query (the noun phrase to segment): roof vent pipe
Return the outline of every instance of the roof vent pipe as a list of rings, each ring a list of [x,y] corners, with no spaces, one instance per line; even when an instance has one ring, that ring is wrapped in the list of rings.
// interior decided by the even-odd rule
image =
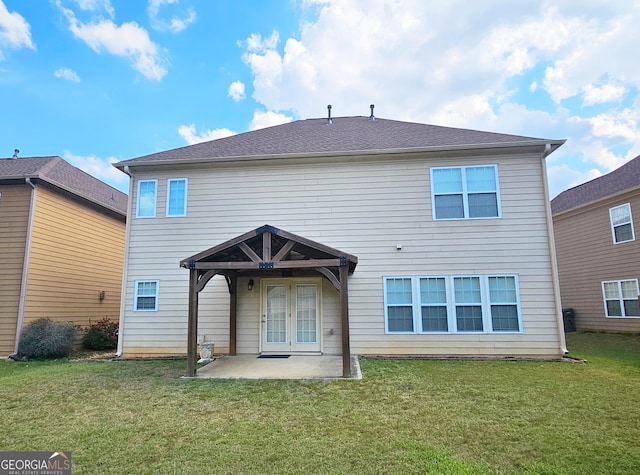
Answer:
[[[13,154],[12,159],[17,159],[19,158],[18,155],[20,152],[20,150],[19,149],[15,149]]]
[[[375,121],[374,110],[374,104],[371,104],[370,106],[371,112],[369,118],[370,121]]]
[[[332,124],[331,113],[332,106],[330,105],[327,106],[328,112],[327,125],[331,125]]]

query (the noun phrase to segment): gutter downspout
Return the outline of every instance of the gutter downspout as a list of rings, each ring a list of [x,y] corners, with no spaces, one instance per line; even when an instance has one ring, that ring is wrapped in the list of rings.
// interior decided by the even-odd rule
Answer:
[[[565,336],[561,299],[555,242],[553,227],[552,214],[551,210],[545,159],[551,152],[551,144],[546,144],[544,151],[541,155],[541,165],[543,177],[544,197],[546,205],[546,211],[548,234],[548,240],[550,253],[553,288],[554,292],[557,321],[556,320],[559,339],[560,351],[564,355],[568,353]]]
[[[36,186],[32,183],[31,178],[26,177],[24,182],[32,188],[31,192],[28,225],[26,239],[21,282],[18,313],[17,318],[15,343],[14,348],[14,354],[17,354],[21,332],[24,320],[24,314],[26,299],[26,295],[28,280],[28,273],[30,258],[33,228],[36,200]]]
[[[125,234],[124,253],[122,277],[121,290],[121,296],[119,322],[118,339],[116,357],[120,357],[123,352],[125,322],[127,282],[128,272],[129,250],[130,232],[132,213],[132,201],[134,180],[129,170],[129,166],[125,166],[124,171],[130,178],[127,213],[126,217]]]

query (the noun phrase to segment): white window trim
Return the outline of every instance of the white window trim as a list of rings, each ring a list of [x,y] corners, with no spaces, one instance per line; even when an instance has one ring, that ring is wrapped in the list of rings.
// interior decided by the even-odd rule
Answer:
[[[519,279],[517,274],[491,274],[486,276],[487,308],[491,332],[499,334],[509,334],[522,333],[522,315],[520,301]],[[516,296],[516,300],[515,304],[517,308],[518,326],[518,330],[501,331],[493,329],[493,321],[491,313],[491,304],[505,304],[510,305],[513,303],[503,302],[491,302],[490,294],[489,279],[492,277],[513,277],[515,286]]]
[[[522,311],[521,307],[519,277],[516,273],[503,273],[501,274],[460,274],[444,276],[440,275],[394,276],[383,276],[383,291],[384,313],[385,334],[393,335],[414,334],[437,335],[446,335],[455,334],[459,335],[478,334],[523,334]],[[454,278],[461,277],[478,277],[480,281],[481,302],[483,331],[459,331],[457,326]],[[518,330],[501,331],[493,329],[489,288],[489,277],[513,277],[515,281],[516,300],[518,323]],[[444,278],[447,295],[447,311],[448,331],[422,331],[420,283],[420,278]],[[387,285],[387,279],[410,279],[412,290],[413,331],[389,331],[388,322]],[[502,302],[492,302],[497,305]]]
[[[155,180],[142,180],[138,181],[136,201],[136,218],[155,218],[157,213],[156,209],[157,207],[158,184],[158,180],[154,179]],[[149,216],[140,216],[140,196],[141,198],[140,190],[143,183],[149,183],[153,182],[155,186],[154,201],[153,210],[153,214]]]
[[[630,203],[626,203],[621,205],[616,206],[609,209],[610,223],[612,235],[612,239],[614,244],[621,244],[634,241],[635,239],[635,235],[634,231],[633,220]],[[629,214],[629,222],[631,230],[631,239],[623,241],[616,241],[615,231],[615,227],[613,221],[613,217],[612,212],[616,209],[623,207],[627,207]]]
[[[640,299],[640,289],[638,285],[638,279],[619,279],[621,280],[602,281],[601,284],[604,308],[604,314],[606,318],[615,319],[636,319],[640,317],[635,315],[629,316],[624,315],[620,316],[609,316],[608,314],[606,293],[605,292],[605,283],[616,283],[618,287],[620,298],[618,299],[621,305],[621,311],[626,314],[622,294],[621,282],[634,281],[636,285],[636,293]]]
[[[416,317],[420,334],[451,334],[454,327],[455,321],[451,306],[451,291],[450,287],[451,283],[448,276],[436,275],[431,275],[425,276],[421,275],[416,278],[416,290],[417,310]],[[445,304],[447,311],[447,331],[441,331],[423,330],[422,325],[422,308],[423,304],[421,299],[420,284],[420,279],[444,279],[445,283],[446,300]]]
[[[137,312],[153,312],[158,311],[159,305],[159,280],[149,279],[142,279],[134,281],[134,295],[133,310]],[[153,281],[156,285],[155,302],[155,308],[151,309],[137,309],[138,303],[138,287],[139,283],[148,283]],[[148,295],[144,297],[149,297]]]
[[[416,314],[415,277],[411,276],[383,276],[383,290],[384,312],[385,333],[391,335],[412,334],[416,334],[417,327],[416,324]],[[408,279],[411,281],[412,295],[412,302],[413,326],[413,331],[389,331],[389,325],[388,310],[389,306],[387,302],[387,283],[389,279]]]
[[[431,192],[432,214],[432,220],[437,221],[464,220],[475,220],[498,219],[502,217],[501,210],[501,201],[498,168],[498,164],[481,164],[477,165],[454,166],[444,167],[432,167],[430,170],[430,184]],[[466,168],[476,168],[478,167],[494,167],[496,184],[497,216],[483,217],[469,217],[468,195],[466,179]],[[436,218],[435,191],[433,173],[434,170],[443,170],[446,169],[462,169],[462,182],[463,208],[464,216],[461,218]],[[458,193],[446,193],[449,194],[460,194]],[[438,193],[438,195],[442,195],[442,193]]]
[[[187,216],[187,204],[188,182],[188,178],[171,178],[167,180],[166,207],[166,217],[183,217]],[[185,185],[184,201],[183,206],[184,212],[180,214],[170,214],[169,209],[170,209],[169,205],[170,201],[170,186],[171,182],[178,182],[180,181],[184,181]]]

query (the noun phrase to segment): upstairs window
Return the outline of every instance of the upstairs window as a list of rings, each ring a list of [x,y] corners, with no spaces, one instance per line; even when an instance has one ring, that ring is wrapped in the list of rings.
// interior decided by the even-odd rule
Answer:
[[[155,217],[156,215],[157,180],[143,180],[138,182],[138,188],[136,212],[136,217]]]
[[[494,218],[500,216],[497,168],[494,164],[484,166],[454,167],[448,168],[431,168],[431,180],[433,211],[433,218],[437,220],[446,219]]]
[[[182,179],[169,179],[167,182],[167,193],[166,216],[186,216],[187,194],[187,178]]]
[[[638,280],[632,279],[630,280],[612,281],[602,282],[603,293],[605,304],[606,317],[640,317],[640,304],[638,298],[639,293],[638,288]]]
[[[628,203],[612,208],[609,210],[612,233],[614,243],[621,243],[635,240],[634,235],[630,204]]]

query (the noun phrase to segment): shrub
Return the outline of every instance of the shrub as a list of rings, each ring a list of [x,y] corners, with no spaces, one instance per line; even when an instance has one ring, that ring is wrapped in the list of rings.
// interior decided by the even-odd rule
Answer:
[[[23,328],[20,338],[17,355],[21,359],[36,359],[59,358],[66,357],[71,353],[75,341],[76,329],[75,324],[68,322],[59,322],[46,318],[42,318],[31,322]]]
[[[90,350],[101,350],[116,349],[117,347],[118,332],[119,326],[118,322],[112,322],[106,317],[93,324],[91,324],[83,338],[83,347]]]

